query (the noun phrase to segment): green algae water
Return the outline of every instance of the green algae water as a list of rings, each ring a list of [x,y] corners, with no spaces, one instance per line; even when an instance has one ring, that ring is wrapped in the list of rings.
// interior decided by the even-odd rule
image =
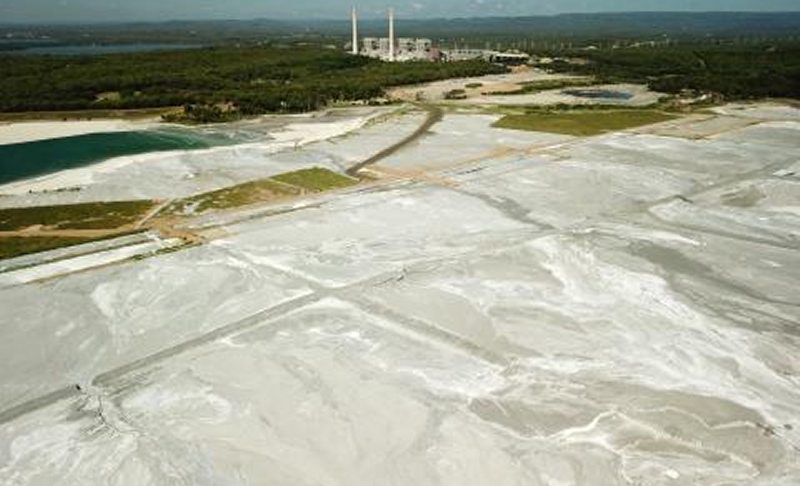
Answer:
[[[99,133],[6,145],[0,145],[0,185],[45,175],[61,171],[85,166],[115,157],[174,150],[195,150],[237,143],[236,139],[220,133],[197,133],[186,130],[150,130],[142,131]]]

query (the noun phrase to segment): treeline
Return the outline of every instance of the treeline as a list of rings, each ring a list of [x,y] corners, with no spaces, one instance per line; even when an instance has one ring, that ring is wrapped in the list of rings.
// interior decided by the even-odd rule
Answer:
[[[81,57],[31,56],[0,56],[0,112],[147,108],[177,106],[226,106],[226,112],[234,111],[245,115],[265,113],[310,111],[337,101],[367,100],[382,96],[386,87],[425,82],[454,77],[471,76],[504,72],[505,68],[479,61],[440,64],[424,62],[406,63],[387,63],[317,47],[278,48],[274,47],[222,47],[197,50]],[[197,113],[209,114],[204,110],[198,109]]]
[[[639,48],[584,50],[567,53],[566,57],[580,58],[589,62],[581,63],[561,61],[552,65],[554,71],[596,76],[601,82],[626,82],[647,83],[651,89],[668,93],[680,93],[686,90],[718,94],[727,99],[751,99],[771,97],[800,98],[800,43],[783,43],[771,45],[746,46],[736,45],[718,46],[698,45],[667,46],[656,48]]]

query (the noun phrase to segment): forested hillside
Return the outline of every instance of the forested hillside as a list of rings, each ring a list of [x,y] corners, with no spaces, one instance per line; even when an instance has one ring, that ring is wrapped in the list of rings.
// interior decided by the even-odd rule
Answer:
[[[504,72],[505,68],[478,61],[441,64],[423,62],[390,64],[317,47],[276,48],[272,47],[219,47],[199,50],[85,57],[25,56],[0,56],[0,112],[162,107],[192,104],[207,105],[227,104],[242,114],[310,111],[334,101],[364,100],[381,96],[385,87],[456,77]]]
[[[749,99],[769,97],[800,98],[800,42],[753,45],[728,45],[712,46],[704,44],[643,48],[580,50],[556,53],[561,56],[585,59],[586,63],[557,62],[552,66],[555,71],[596,76],[600,81],[615,82],[623,81],[645,83],[655,90],[670,93],[677,93],[685,89],[717,93],[728,99]]]

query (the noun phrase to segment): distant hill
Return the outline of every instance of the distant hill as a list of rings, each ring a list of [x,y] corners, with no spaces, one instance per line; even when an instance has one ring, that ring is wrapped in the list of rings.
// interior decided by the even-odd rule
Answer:
[[[719,12],[693,13],[635,12],[629,13],[582,14],[529,17],[503,17],[414,20],[398,19],[397,28],[398,36],[421,36],[435,38],[624,38],[663,36],[680,38],[762,36],[772,37],[800,36],[800,12],[770,13],[744,13]],[[292,37],[297,38],[316,37],[346,39],[350,31],[349,20],[282,21],[265,19],[250,20],[208,21],[176,21],[156,23],[87,24],[83,25],[0,25],[0,35],[5,43],[25,38],[46,36],[60,42],[72,43],[191,42],[210,44]],[[381,18],[361,21],[361,35],[384,35],[386,30],[386,21]]]
[[[635,12],[630,13],[580,14],[566,14],[554,16],[469,18],[457,19],[400,20],[397,27],[401,35],[423,35],[441,37],[485,36],[532,37],[621,37],[659,35],[663,34],[678,37],[764,35],[771,36],[800,35],[800,12],[774,13],[739,13],[719,12],[697,13],[666,13]],[[345,34],[349,31],[349,22],[309,22],[306,27],[323,32]],[[362,22],[362,30],[365,34],[383,32],[386,21]]]

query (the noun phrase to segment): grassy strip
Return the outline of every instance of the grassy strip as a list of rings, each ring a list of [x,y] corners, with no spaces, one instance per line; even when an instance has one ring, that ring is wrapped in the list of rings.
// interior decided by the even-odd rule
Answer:
[[[51,206],[0,209],[0,231],[16,231],[35,226],[40,226],[56,230],[112,230],[140,221],[154,206],[155,202],[147,200],[138,201],[104,202]],[[353,185],[358,181],[326,169],[312,168],[279,175],[269,179],[249,182],[231,187],[182,199],[172,204],[164,213],[171,214],[182,214],[190,212],[202,212],[212,209],[224,209],[243,206],[266,200],[282,197],[299,195],[305,192],[318,192]]]
[[[4,259],[16,257],[34,253],[42,252],[59,248],[77,245],[95,240],[91,238],[63,237],[48,237],[0,237],[0,259]]]
[[[201,213],[215,209],[226,209],[243,206],[276,198],[300,194],[301,190],[275,182],[270,179],[266,179],[246,183],[214,191],[193,196],[176,201],[164,210],[164,214],[180,214]]]
[[[211,210],[229,209],[290,196],[295,196],[310,192],[316,193],[338,188],[347,187],[358,183],[358,181],[323,168],[310,168],[278,175],[271,178],[249,182],[207,193],[197,195],[176,201],[164,210],[163,214],[172,215],[198,214]]]
[[[352,178],[338,174],[327,169],[319,168],[311,168],[283,174],[273,177],[274,180],[297,187],[301,188],[307,191],[320,192],[333,189],[347,187],[356,184],[358,181]]]
[[[545,132],[578,136],[590,136],[647,125],[674,119],[676,115],[654,110],[647,110],[636,109],[632,110],[613,110],[561,111],[541,111],[522,114],[507,115],[493,125],[498,128]]]
[[[39,225],[54,229],[64,230],[69,229],[114,229],[134,223],[143,217],[154,205],[153,201],[145,200],[143,201],[104,202],[66,205],[0,209],[0,231],[14,231]]]
[[[175,202],[165,209],[163,213],[168,215],[195,214],[216,209],[228,209],[284,197],[295,196],[310,192],[319,192],[358,184],[358,180],[321,168],[311,168],[279,175],[273,178],[249,182],[227,188],[186,198]],[[127,201],[127,202],[93,203],[72,205],[0,209],[0,230],[12,231],[40,225],[58,229],[113,229],[140,220],[154,205],[153,201]],[[121,233],[98,238],[41,236],[0,237],[0,259],[4,259],[121,236]]]

